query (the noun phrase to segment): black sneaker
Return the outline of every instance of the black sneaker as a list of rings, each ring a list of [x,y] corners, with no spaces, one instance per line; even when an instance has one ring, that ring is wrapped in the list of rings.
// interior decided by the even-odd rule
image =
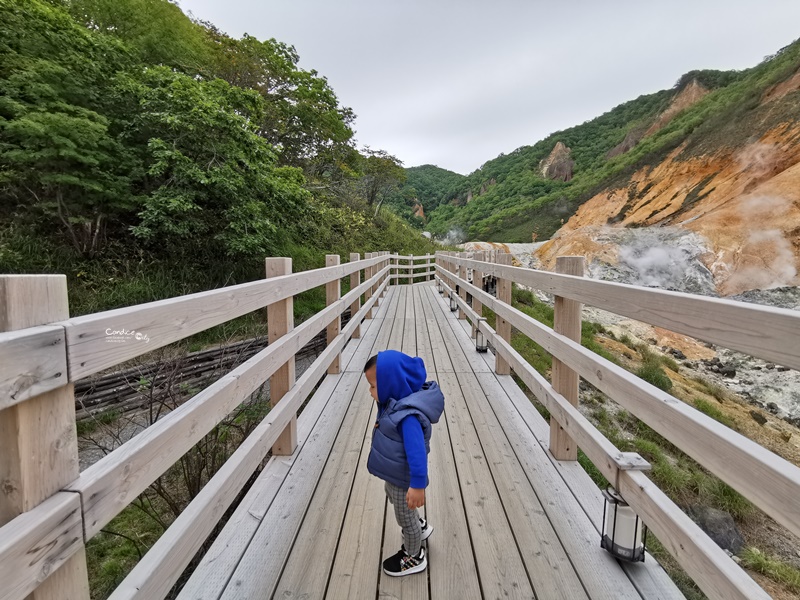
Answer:
[[[383,561],[383,572],[390,576],[396,577],[408,575],[424,571],[427,566],[427,560],[424,548],[421,548],[418,556],[412,556],[406,553],[404,547],[394,555]]]
[[[420,518],[421,532],[421,540],[424,541],[428,539],[433,532],[433,527],[429,525],[425,519]]]

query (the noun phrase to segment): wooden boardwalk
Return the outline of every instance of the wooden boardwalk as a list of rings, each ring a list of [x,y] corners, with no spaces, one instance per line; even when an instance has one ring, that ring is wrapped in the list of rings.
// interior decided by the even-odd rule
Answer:
[[[557,463],[547,452],[549,427],[510,377],[493,374],[494,356],[477,354],[466,323],[455,318],[431,284],[391,286],[375,316],[361,326],[361,338],[352,340],[343,351],[340,374],[327,376],[298,418],[298,448],[292,456],[272,458],[179,595],[179,599],[398,599],[455,600],[525,598],[544,600],[684,598],[651,557],[644,564],[621,565],[599,547],[598,525],[602,516],[601,494],[577,463]],[[429,568],[425,573],[396,579],[382,575],[380,561],[398,550],[403,540],[379,481],[365,470],[376,411],[361,370],[369,355],[390,347],[424,358],[430,378],[438,381],[445,395],[445,413],[434,429],[425,515],[435,530],[428,543]]]

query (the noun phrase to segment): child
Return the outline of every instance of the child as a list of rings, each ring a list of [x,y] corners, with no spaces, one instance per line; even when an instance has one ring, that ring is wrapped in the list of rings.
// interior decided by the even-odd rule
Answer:
[[[429,537],[434,529],[418,516],[417,509],[425,504],[425,488],[428,484],[427,463],[432,424],[438,421],[444,409],[444,398],[436,381],[425,381],[427,375],[423,360],[394,350],[386,350],[370,358],[363,371],[370,386],[370,393],[379,405],[368,463],[369,472],[385,481],[385,492],[394,509],[396,519],[403,532],[404,543],[400,551],[383,562],[383,571],[389,576],[402,576],[424,571],[427,566],[427,557],[420,543]]]

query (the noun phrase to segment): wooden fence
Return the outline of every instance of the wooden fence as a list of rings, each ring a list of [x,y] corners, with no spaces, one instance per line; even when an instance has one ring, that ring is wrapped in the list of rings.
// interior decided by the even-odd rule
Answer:
[[[396,258],[383,251],[359,260],[357,253],[341,266],[337,255],[328,256],[325,268],[292,274],[291,259],[271,258],[267,260],[265,280],[69,319],[65,276],[0,276],[0,364],[0,600],[34,599],[90,598],[84,548],[89,540],[269,378],[273,408],[113,593],[113,598],[155,598],[166,594],[270,449],[276,454],[292,453],[296,444],[295,415],[325,373],[338,372],[338,358],[349,337],[358,335],[360,321],[368,317],[390,282],[390,265]],[[267,307],[269,346],[79,474],[73,382],[242,315]],[[295,328],[292,307],[293,295],[325,285],[327,307]],[[322,330],[327,331],[327,348],[295,382],[294,355]],[[349,307],[352,318],[342,330],[339,315]],[[340,280],[350,276],[350,291],[341,297]]]
[[[579,446],[608,481],[615,487],[709,598],[750,600],[770,597],[642,472],[650,467],[638,455],[620,452],[577,409],[578,376],[584,378],[736,490],[797,536],[800,530],[800,468],[580,345],[580,310],[583,303],[797,369],[800,365],[800,312],[582,278],[583,257],[559,257],[555,273],[511,266],[510,255],[490,254],[436,253],[437,281],[458,306],[459,318],[469,318],[474,332],[479,329],[495,348],[497,373],[508,373],[509,366],[552,414],[550,448],[556,458],[574,460]],[[555,295],[555,324],[553,330],[511,306],[511,282]],[[511,326],[535,341],[553,356],[552,385],[536,371],[510,346]],[[485,292],[481,283],[486,275],[497,278],[497,298]],[[481,312],[484,305],[496,313],[496,330],[489,327]],[[473,297],[471,305],[466,300],[467,293]]]
[[[113,593],[112,599],[164,597],[269,450],[276,454],[291,453],[297,440],[293,425],[299,408],[324,374],[338,372],[338,357],[349,337],[359,337],[359,322],[368,317],[391,281],[412,283],[436,277],[459,311],[495,348],[497,373],[514,372],[551,412],[551,452],[559,459],[574,460],[579,446],[621,494],[710,598],[768,599],[768,595],[641,472],[650,467],[638,454],[621,452],[582,416],[577,408],[579,376],[591,383],[753,502],[789,530],[800,536],[800,469],[580,345],[580,309],[584,303],[791,367],[800,369],[800,316],[796,312],[581,278],[582,259],[560,258],[556,274],[514,267],[506,254],[400,256],[384,253],[351,256],[345,265],[332,255],[324,268],[291,274],[291,259],[266,259],[267,279],[197,294],[69,319],[64,276],[0,276],[0,423],[0,600],[90,597],[83,545],[269,377],[274,407]],[[73,382],[252,311],[268,308],[269,346],[83,472],[78,472]],[[555,326],[552,330],[510,306],[512,281],[555,295]],[[510,345],[512,325],[554,355],[553,383],[546,381]],[[295,294],[325,285],[327,308],[293,328],[292,303]],[[295,379],[294,356],[315,334],[326,330],[328,346],[302,376]],[[497,314],[496,329],[490,328],[482,315],[484,305]],[[496,297],[482,290],[483,276],[496,279]],[[342,329],[339,316],[348,307],[354,318]],[[341,297],[340,280],[349,276],[350,291]]]

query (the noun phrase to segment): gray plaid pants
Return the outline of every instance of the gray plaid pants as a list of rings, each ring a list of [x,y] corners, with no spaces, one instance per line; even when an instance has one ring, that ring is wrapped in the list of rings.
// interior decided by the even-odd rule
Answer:
[[[389,502],[393,505],[396,520],[398,524],[402,529],[405,548],[407,553],[415,556],[419,553],[421,545],[421,526],[417,509],[409,509],[406,500],[407,489],[398,487],[388,482],[385,482],[385,491]]]

